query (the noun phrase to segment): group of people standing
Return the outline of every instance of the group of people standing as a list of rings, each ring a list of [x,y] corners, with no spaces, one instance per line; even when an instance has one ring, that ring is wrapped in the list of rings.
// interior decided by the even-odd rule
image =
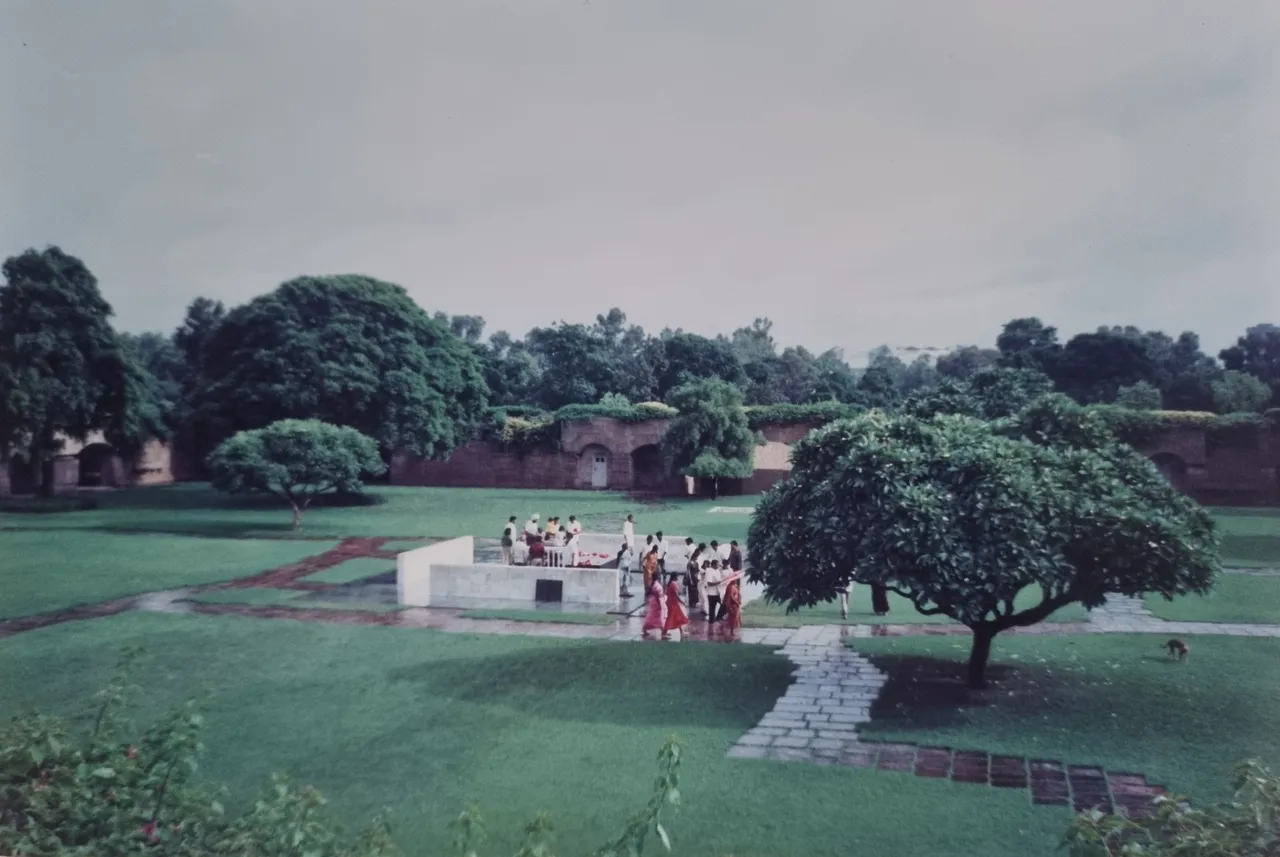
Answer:
[[[528,546],[528,565],[543,565],[548,547],[566,548],[569,555],[569,565],[578,566],[580,558],[580,536],[582,528],[575,515],[570,515],[567,523],[562,525],[558,516],[549,517],[544,530],[540,525],[540,516],[534,513],[518,533],[517,517],[511,515],[504,529],[501,541],[503,565],[514,565],[514,546],[518,538]]]
[[[692,538],[685,539],[683,566],[678,569],[668,568],[669,543],[661,530],[649,536],[637,552],[633,515],[628,515],[623,527],[623,539],[618,555],[622,597],[629,597],[633,570],[638,565],[643,577],[643,590],[646,601],[646,611],[642,634],[646,639],[653,631],[661,631],[662,639],[669,639],[672,632],[689,626],[691,613],[700,614],[710,626],[719,623],[732,634],[741,626],[741,580],[743,576],[743,554],[737,540],[724,547],[717,541],[695,544]]]

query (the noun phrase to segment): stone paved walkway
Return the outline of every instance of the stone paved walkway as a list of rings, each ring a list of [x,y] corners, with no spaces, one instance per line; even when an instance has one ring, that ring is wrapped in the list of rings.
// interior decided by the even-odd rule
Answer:
[[[730,758],[771,760],[876,769],[999,788],[1029,789],[1033,804],[1070,806],[1076,811],[1095,809],[1137,817],[1150,811],[1152,797],[1167,792],[1162,786],[1149,783],[1141,773],[1109,772],[1097,766],[1067,766],[1058,761],[994,755],[978,751],[955,751],[946,747],[923,747],[909,743],[891,743],[860,740],[858,726],[871,720],[871,708],[887,676],[866,659],[817,626],[798,630],[778,652],[796,664],[795,681],[770,711],[727,752]]]

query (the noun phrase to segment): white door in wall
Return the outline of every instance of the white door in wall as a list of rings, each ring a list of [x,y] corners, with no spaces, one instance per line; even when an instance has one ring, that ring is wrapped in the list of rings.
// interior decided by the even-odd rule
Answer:
[[[591,486],[594,488],[606,488],[608,483],[608,461],[607,456],[600,454],[595,454],[592,459],[591,476]]]

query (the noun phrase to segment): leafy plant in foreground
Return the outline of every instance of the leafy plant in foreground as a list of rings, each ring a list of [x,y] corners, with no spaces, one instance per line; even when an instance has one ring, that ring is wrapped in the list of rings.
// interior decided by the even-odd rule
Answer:
[[[1248,761],[1236,766],[1235,801],[1205,809],[1193,809],[1184,798],[1164,796],[1155,799],[1155,811],[1150,817],[1136,820],[1095,810],[1078,815],[1064,837],[1063,845],[1073,857],[1276,857],[1280,852],[1280,780],[1257,761]]]

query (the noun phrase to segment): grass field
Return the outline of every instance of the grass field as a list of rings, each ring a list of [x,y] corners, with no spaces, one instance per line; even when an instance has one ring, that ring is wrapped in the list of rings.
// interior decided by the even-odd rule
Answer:
[[[1217,508],[1212,511],[1223,539],[1222,548],[1223,563],[1228,567],[1280,567],[1280,509],[1238,508]]]
[[[236,540],[164,535],[130,535],[90,530],[50,531],[0,531],[0,618],[10,618],[156,590],[224,581],[248,576],[331,549],[335,541]],[[65,515],[43,515],[39,518],[61,518]]]
[[[757,600],[743,606],[743,622],[746,627],[796,627],[809,624],[954,624],[956,620],[944,615],[928,615],[919,613],[908,599],[889,592],[890,613],[883,617],[876,617],[871,606],[870,587],[857,585],[851,590],[849,620],[842,620],[838,600],[787,613],[785,605]],[[1088,621],[1088,610],[1077,604],[1071,604],[1057,611],[1046,621],[1055,622]],[[1018,608],[1034,606],[1037,600],[1029,590],[1026,597],[1018,600]]]
[[[1149,596],[1144,600],[1148,610],[1158,617],[1169,620],[1234,623],[1280,624],[1280,576],[1258,576],[1242,574],[1222,574],[1208,596],[1191,595],[1168,601],[1159,596]]]
[[[522,522],[537,511],[544,521],[551,515],[576,515],[590,531],[621,532],[621,524],[627,513],[635,514],[637,535],[661,530],[670,535],[692,536],[697,539],[744,540],[751,516],[709,512],[717,506],[754,505],[755,498],[728,498],[717,501],[673,499],[653,506],[616,493],[371,486],[367,492],[374,504],[345,506],[319,505],[306,512],[301,530],[292,532],[290,512],[278,501],[263,497],[228,498],[201,482],[167,486],[130,489],[98,495],[99,509],[42,515],[0,513],[0,526],[58,530],[85,529],[122,533],[168,533],[242,538],[251,537],[290,538],[296,536],[386,536],[402,538],[474,536],[499,537],[509,515],[517,515]]]
[[[1280,705],[1276,705],[1276,688],[1280,686],[1280,639],[1195,636],[1189,661],[1180,664],[1163,656],[1157,636],[1107,634],[1064,637],[997,637],[992,656],[993,688],[976,694],[964,690],[961,682],[969,640],[925,637],[861,639],[852,644],[892,676],[872,711],[872,721],[862,731],[870,737],[1017,754],[1082,763],[1104,763],[1113,769],[1147,773],[1153,780],[1203,800],[1228,798],[1233,764],[1250,756],[1280,767]]]
[[[392,559],[364,557],[348,560],[307,576],[303,580],[312,583],[343,584],[396,571],[396,561]]]
[[[491,837],[481,854],[515,853],[520,827],[542,810],[556,819],[555,854],[585,854],[616,834],[649,794],[658,747],[673,732],[687,744],[681,788],[683,811],[668,824],[677,855],[784,855],[909,854],[919,857],[980,853],[985,857],[1050,857],[1069,816],[1059,809],[1033,807],[1025,794],[877,772],[725,758],[725,750],[770,707],[789,683],[790,665],[767,648],[754,646],[671,646],[484,636],[223,617],[132,614],[45,629],[0,641],[0,718],[30,699],[49,711],[84,714],[122,647],[139,641],[149,645],[137,675],[145,704],[138,721],[191,694],[212,690],[202,775],[231,785],[242,802],[278,770],[321,789],[351,824],[390,805],[397,839],[411,857],[451,854],[449,822],[470,803],[480,804]]]

